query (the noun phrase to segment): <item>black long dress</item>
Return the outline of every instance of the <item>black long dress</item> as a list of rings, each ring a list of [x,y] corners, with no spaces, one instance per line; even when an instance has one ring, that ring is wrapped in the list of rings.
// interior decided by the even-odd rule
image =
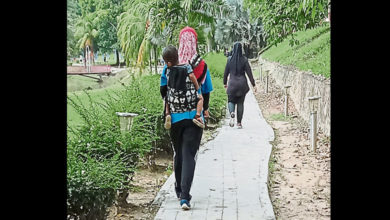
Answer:
[[[223,82],[226,86],[228,76],[231,75],[227,86],[228,102],[238,103],[236,102],[249,91],[249,88],[245,74],[247,74],[252,85],[255,86],[255,81],[253,77],[252,71],[247,58],[242,55],[242,46],[239,42],[234,44],[233,52],[232,56],[228,60],[225,69]]]

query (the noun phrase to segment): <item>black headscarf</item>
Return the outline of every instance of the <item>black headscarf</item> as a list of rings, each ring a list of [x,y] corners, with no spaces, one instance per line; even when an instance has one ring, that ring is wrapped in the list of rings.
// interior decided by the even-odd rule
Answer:
[[[237,42],[236,42],[233,47],[233,52],[231,57],[229,61],[229,67],[236,70],[236,74],[245,64],[244,61],[245,61],[244,57],[242,54],[242,47],[241,43]]]

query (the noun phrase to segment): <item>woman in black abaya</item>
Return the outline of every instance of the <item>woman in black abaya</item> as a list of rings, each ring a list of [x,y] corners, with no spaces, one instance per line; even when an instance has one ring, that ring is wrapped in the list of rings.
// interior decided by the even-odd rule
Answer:
[[[246,94],[249,90],[247,79],[245,73],[247,74],[250,81],[256,92],[255,81],[253,77],[252,71],[247,58],[243,56],[242,51],[242,46],[240,42],[236,42],[233,48],[233,52],[232,56],[228,60],[225,69],[223,82],[226,89],[227,87],[228,101],[228,106],[231,118],[229,124],[232,128],[234,125],[235,111],[235,107],[237,104],[237,124],[238,128],[242,128],[242,121],[244,109],[244,102]],[[227,80],[229,75],[229,81]]]

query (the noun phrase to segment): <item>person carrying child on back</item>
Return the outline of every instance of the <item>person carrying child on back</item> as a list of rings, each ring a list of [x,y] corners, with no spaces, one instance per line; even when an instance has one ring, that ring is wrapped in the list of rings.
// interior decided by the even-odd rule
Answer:
[[[167,81],[169,88],[165,97],[165,123],[164,127],[167,129],[171,129],[172,118],[171,113],[182,113],[196,108],[196,113],[193,119],[194,123],[201,128],[205,127],[202,116],[203,103],[203,99],[200,88],[200,81],[198,80],[193,72],[191,65],[187,64],[179,64],[178,53],[177,49],[174,46],[170,45],[165,48],[163,52],[163,59],[167,65],[167,69],[166,73]],[[186,88],[189,86],[194,86],[197,94],[192,94],[193,90]],[[193,85],[188,85],[189,82]],[[174,95],[169,94],[174,92]],[[172,78],[172,80],[168,79]]]
[[[180,31],[179,38],[179,46],[178,50],[179,56],[179,63],[186,63],[190,64],[201,88],[202,95],[203,99],[203,114],[205,121],[205,125],[210,117],[209,108],[210,94],[213,90],[212,82],[210,72],[206,63],[202,58],[198,52],[198,42],[196,30],[188,26],[186,26]]]

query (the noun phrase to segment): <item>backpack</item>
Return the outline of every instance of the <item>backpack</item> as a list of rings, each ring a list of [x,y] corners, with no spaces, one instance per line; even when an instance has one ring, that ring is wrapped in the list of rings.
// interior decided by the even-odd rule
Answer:
[[[195,90],[195,86],[190,79],[185,66],[175,66],[167,68],[167,101],[169,105],[171,113],[181,113],[196,110],[197,102],[198,102],[197,91]]]

